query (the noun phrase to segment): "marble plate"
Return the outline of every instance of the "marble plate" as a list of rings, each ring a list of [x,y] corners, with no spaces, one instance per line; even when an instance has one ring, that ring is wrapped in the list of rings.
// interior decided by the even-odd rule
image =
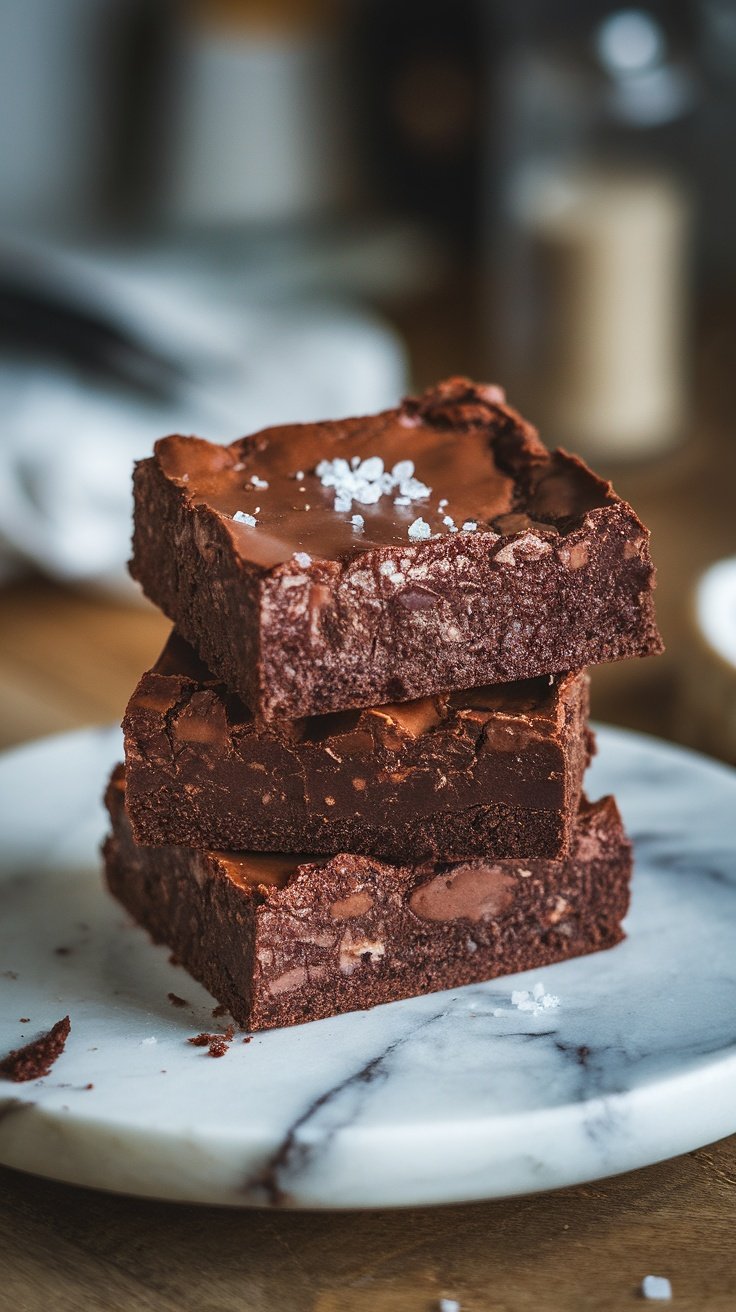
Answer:
[[[185,1041],[199,1029],[213,1029],[213,1000],[135,926],[101,887],[97,849],[105,825],[99,799],[105,775],[121,752],[117,730],[87,731],[30,745],[0,759],[0,1053],[18,1045],[69,1013],[73,1026],[66,1050],[47,1078],[23,1085],[0,1083],[0,1162],[67,1181],[162,1198],[233,1204],[332,1208],[424,1204],[493,1197],[563,1186],[649,1164],[736,1131],[736,774],[701,757],[631,734],[604,729],[587,788],[592,796],[614,790],[636,844],[636,873],[628,941],[610,952],[546,969],[539,977],[560,1000],[560,1009],[533,1016],[511,1006],[511,989],[533,985],[538,975],[519,976],[256,1037],[246,1046],[238,1039],[219,1061]],[[170,1005],[169,990],[188,1000],[185,1008]]]

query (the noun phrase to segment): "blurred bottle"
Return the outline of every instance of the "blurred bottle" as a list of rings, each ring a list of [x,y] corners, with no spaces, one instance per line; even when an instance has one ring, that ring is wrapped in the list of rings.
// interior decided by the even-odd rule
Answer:
[[[105,187],[119,91],[119,73],[116,44],[131,0],[4,0],[0,5],[0,82],[4,109],[0,119],[0,226],[44,233],[87,231],[105,211]]]
[[[492,332],[495,372],[504,378],[515,401],[535,417],[549,439],[605,460],[656,455],[681,441],[687,421],[689,384],[687,358],[691,201],[687,180],[688,128],[696,100],[696,74],[676,48],[687,49],[688,14],[685,6],[622,10],[607,0],[549,5],[540,0],[527,0],[515,9],[516,20],[494,120],[501,182],[492,265]]]
[[[347,102],[340,53],[339,5],[336,0],[192,0],[181,7],[173,37],[173,92],[162,205],[169,223],[186,228],[297,221],[325,217],[345,202],[352,185]]]

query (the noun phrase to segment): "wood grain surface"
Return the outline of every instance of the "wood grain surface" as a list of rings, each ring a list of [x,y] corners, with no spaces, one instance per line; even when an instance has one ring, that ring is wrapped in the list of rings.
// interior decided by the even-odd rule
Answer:
[[[171,1205],[98,1194],[0,1170],[0,1312],[77,1312],[89,1309],[111,1312],[425,1312],[437,1312],[440,1297],[455,1298],[464,1312],[615,1312],[642,1307],[640,1284],[646,1274],[666,1275],[672,1282],[675,1312],[732,1312],[736,1305],[736,1262],[734,1256],[734,1206],[736,1199],[736,1138],[660,1165],[599,1183],[558,1192],[490,1203],[408,1211],[329,1214],[270,1213]]]

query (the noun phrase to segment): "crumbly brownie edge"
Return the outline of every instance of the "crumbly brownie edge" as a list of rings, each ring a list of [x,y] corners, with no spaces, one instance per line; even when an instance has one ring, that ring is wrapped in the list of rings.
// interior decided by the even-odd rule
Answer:
[[[530,969],[615,945],[622,937],[621,923],[628,906],[631,853],[613,799],[605,799],[582,814],[576,857],[560,863],[483,863],[485,915],[475,917],[479,892],[453,886],[462,908],[451,921],[433,919],[431,900],[434,883],[465,879],[470,865],[432,868],[389,867],[368,857],[340,856],[315,866],[304,865],[286,887],[266,893],[239,889],[225,877],[217,857],[193,853],[185,849],[146,849],[135,846],[121,806],[113,811],[115,831],[104,847],[109,888],[158,942],[166,942],[180,960],[245,1027],[260,1028],[288,1025]]]
[[[662,650],[653,605],[654,571],[649,554],[648,535],[629,506],[619,501],[587,513],[580,528],[556,539],[528,531],[509,537],[480,532],[394,551],[375,550],[336,566],[330,562],[320,582],[309,576],[302,588],[290,586],[289,575],[273,571],[263,578],[259,644],[263,655],[259,711],[267,718],[284,718],[417,698],[441,690],[507,682],[608,661],[652,655]],[[239,688],[243,674],[230,660],[212,667],[233,687]],[[403,582],[398,588],[379,568],[384,559],[395,559]],[[406,595],[422,597],[421,609],[406,609]]]
[[[155,460],[151,458],[136,463],[133,480],[135,508],[130,572],[148,598],[163,610],[202,658],[215,670],[228,669],[233,674],[224,679],[253,710],[257,710],[262,698],[259,681],[260,655],[259,640],[260,572],[236,556],[222,523],[205,507],[188,507],[184,492],[167,479]]]
[[[423,817],[394,827],[377,817],[375,824],[358,817],[326,824],[311,816],[280,813],[271,820],[265,810],[245,816],[232,811],[209,808],[193,799],[184,798],[174,782],[148,782],[146,771],[132,772],[137,786],[129,791],[128,809],[137,842],[147,846],[176,845],[234,851],[297,853],[304,851],[328,855],[344,850],[397,861],[448,860],[485,856],[502,859],[526,856],[557,859],[566,853],[575,818],[574,811],[512,807],[497,804]]]
[[[613,660],[658,653],[662,648],[654,616],[648,534],[627,504],[619,501],[586,513],[581,527],[555,540],[527,531],[506,538],[482,532],[429,544],[409,545],[399,553],[382,547],[341,564],[323,561],[294,586],[294,574],[284,567],[263,573],[236,556],[220,520],[204,506],[187,506],[184,496],[150,458],[138,464],[135,479],[137,510],[131,571],[151,600],[161,607],[218,677],[264,718],[288,718],[411,699],[444,690],[502,682]],[[407,561],[401,593],[378,566],[393,554]],[[429,608],[410,610],[401,599],[414,586],[433,602]],[[567,616],[565,632],[560,631],[559,615]]]

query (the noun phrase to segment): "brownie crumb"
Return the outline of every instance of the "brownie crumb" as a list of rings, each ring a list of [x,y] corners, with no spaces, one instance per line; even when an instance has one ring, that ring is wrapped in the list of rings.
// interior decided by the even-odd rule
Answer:
[[[226,1005],[222,1004],[218,1004],[212,1011],[213,1018],[219,1018],[225,1015],[227,1011]]]
[[[59,946],[54,949],[55,954],[61,956],[65,956],[71,954],[72,950],[69,946]]]
[[[71,1027],[69,1015],[55,1024],[51,1030],[23,1047],[12,1051],[0,1062],[0,1076],[15,1082],[30,1081],[49,1074],[54,1063],[63,1051]]]
[[[222,1033],[209,1033],[203,1032],[195,1036],[188,1038],[188,1042],[194,1046],[201,1047],[208,1047],[210,1057],[221,1057],[226,1054],[234,1038],[235,1030],[234,1024],[230,1024]]]
[[[188,1038],[187,1042],[192,1045],[198,1047],[207,1047],[214,1036],[207,1033],[201,1033],[199,1034]]]
[[[253,1036],[249,1034],[250,1035],[246,1035],[243,1039],[243,1043],[246,1044],[250,1043],[252,1040]]]
[[[168,961],[173,966],[178,966],[181,964],[179,959],[173,951],[169,956]]]
[[[2,977],[11,980],[18,980],[18,972],[11,970],[6,970],[2,972]]]
[[[83,1090],[86,1091],[92,1090],[94,1087],[94,1083],[90,1082],[83,1086]]]
[[[20,1018],[19,1019],[19,1023],[25,1024],[30,1023],[30,1018],[28,1017],[22,1017]]]
[[[170,991],[167,995],[168,999],[173,1006],[178,1007],[184,1007],[188,1005],[187,1001],[174,993]]]

